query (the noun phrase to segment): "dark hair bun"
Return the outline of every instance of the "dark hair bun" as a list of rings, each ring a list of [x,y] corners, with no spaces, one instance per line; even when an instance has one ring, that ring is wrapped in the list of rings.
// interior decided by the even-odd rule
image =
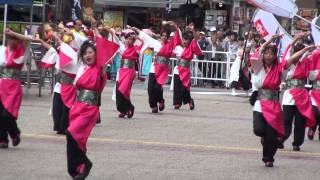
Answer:
[[[194,39],[193,32],[191,31],[187,31],[182,34],[183,39],[192,41],[193,37]]]
[[[127,39],[137,34],[133,33],[135,32],[131,32],[125,35],[126,40]]]

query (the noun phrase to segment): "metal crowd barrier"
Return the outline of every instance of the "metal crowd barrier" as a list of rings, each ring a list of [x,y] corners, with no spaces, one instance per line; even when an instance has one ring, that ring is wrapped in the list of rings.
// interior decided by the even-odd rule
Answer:
[[[47,83],[50,85],[51,93],[53,92],[54,82],[54,68],[48,69],[42,69],[39,65],[39,63],[45,53],[41,44],[37,43],[30,43],[28,47],[29,51],[29,52],[25,54],[26,62],[25,66],[22,71],[21,74],[21,80],[22,82],[25,86],[26,95],[28,95],[32,84],[36,84],[38,87],[38,96],[42,96],[42,87]]]
[[[216,57],[219,53],[221,55],[219,59],[210,60],[206,59],[202,60],[197,59],[193,59],[191,65],[190,69],[191,73],[192,85],[199,85],[201,82],[206,81],[220,81],[224,82],[225,86],[229,88],[229,83],[228,83],[230,75],[230,70],[233,62],[230,57],[230,53],[228,52],[216,51],[202,51],[204,54],[209,53],[215,53]],[[169,76],[173,76],[173,73],[174,69],[178,62],[178,58],[171,58],[171,62],[170,63],[171,67],[171,71],[169,75]]]

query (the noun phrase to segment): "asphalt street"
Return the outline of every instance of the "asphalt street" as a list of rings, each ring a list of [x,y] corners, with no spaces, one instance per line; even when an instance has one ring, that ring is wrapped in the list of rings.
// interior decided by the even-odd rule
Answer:
[[[113,89],[112,84],[108,84],[102,96],[102,103],[101,110],[102,124],[94,128],[88,143],[88,157],[93,161],[93,168],[87,180],[212,180],[228,179],[241,180],[279,180],[288,179],[292,180],[317,179],[320,174],[319,168],[320,162],[320,142],[317,136],[313,142],[306,139],[301,152],[293,152],[290,138],[285,144],[285,149],[277,152],[274,168],[266,168],[262,162],[262,151],[259,138],[254,136],[252,128],[252,108],[249,104],[247,96],[235,97],[229,95],[229,91],[203,88],[193,88],[192,93],[196,106],[195,110],[191,111],[187,105],[178,110],[174,110],[172,104],[172,92],[165,87],[166,111],[156,114],[152,114],[148,106],[148,98],[147,93],[142,84],[135,85],[132,91],[132,101],[136,108],[136,112],[133,119],[119,119],[115,104],[111,99]],[[57,180],[72,179],[67,175],[66,162],[66,141],[64,136],[55,134],[52,130],[52,119],[49,114],[51,103],[51,96],[48,90],[44,90],[42,98],[36,96],[36,87],[32,87],[29,95],[24,97],[18,121],[22,134],[22,141],[19,146],[6,149],[0,149],[0,180]]]

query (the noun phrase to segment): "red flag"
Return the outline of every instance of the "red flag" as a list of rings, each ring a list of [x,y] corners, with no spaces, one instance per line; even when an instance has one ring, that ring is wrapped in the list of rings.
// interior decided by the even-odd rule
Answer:
[[[77,52],[75,50],[65,43],[62,43],[60,48],[59,55],[59,68],[62,69],[68,64],[72,62],[74,59],[76,62],[77,58]]]
[[[96,43],[97,51],[96,49],[97,61],[98,65],[102,67],[106,64],[111,62],[112,58],[115,54],[117,51],[119,47],[119,43],[113,38],[111,40],[107,40],[101,37],[97,37],[96,39]],[[110,35],[113,36],[115,35]]]

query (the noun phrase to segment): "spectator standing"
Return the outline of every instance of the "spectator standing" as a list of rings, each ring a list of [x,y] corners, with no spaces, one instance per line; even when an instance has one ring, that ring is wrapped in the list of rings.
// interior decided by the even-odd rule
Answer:
[[[221,45],[218,41],[217,34],[212,34],[211,38],[210,39],[210,44],[207,46],[206,51],[212,51],[212,53],[205,53],[205,58],[206,60],[217,61],[221,61],[224,59],[224,55],[220,53],[215,53],[215,51],[224,51],[223,47]],[[212,78],[216,77],[217,78],[221,78],[221,64],[213,63],[214,64],[209,63],[207,67],[203,68],[206,70],[203,72],[204,76],[206,76]],[[213,81],[211,85],[213,87],[215,87],[215,85],[221,86],[224,84],[220,81]]]
[[[230,57],[231,61],[234,61],[237,55],[238,48],[237,35],[236,33],[231,33],[230,38],[228,42],[226,42],[225,51],[229,52],[230,53]]]
[[[207,47],[209,44],[208,40],[206,39],[205,32],[201,31],[200,33],[199,31],[199,37],[198,44],[201,50],[204,51],[205,51]],[[205,77],[206,67],[206,63],[204,62],[200,62],[196,64],[198,64],[199,69],[195,69],[197,75],[203,75],[203,77]],[[204,54],[199,55],[201,56],[197,56],[198,59],[201,60],[206,60]],[[204,81],[201,81],[197,83],[204,84]]]
[[[199,38],[198,43],[200,47],[200,48],[202,51],[206,50],[206,49],[209,44],[208,40],[206,39],[205,34],[202,30],[200,33],[199,31]],[[201,55],[199,56],[198,57],[199,60],[204,60],[204,55]]]

